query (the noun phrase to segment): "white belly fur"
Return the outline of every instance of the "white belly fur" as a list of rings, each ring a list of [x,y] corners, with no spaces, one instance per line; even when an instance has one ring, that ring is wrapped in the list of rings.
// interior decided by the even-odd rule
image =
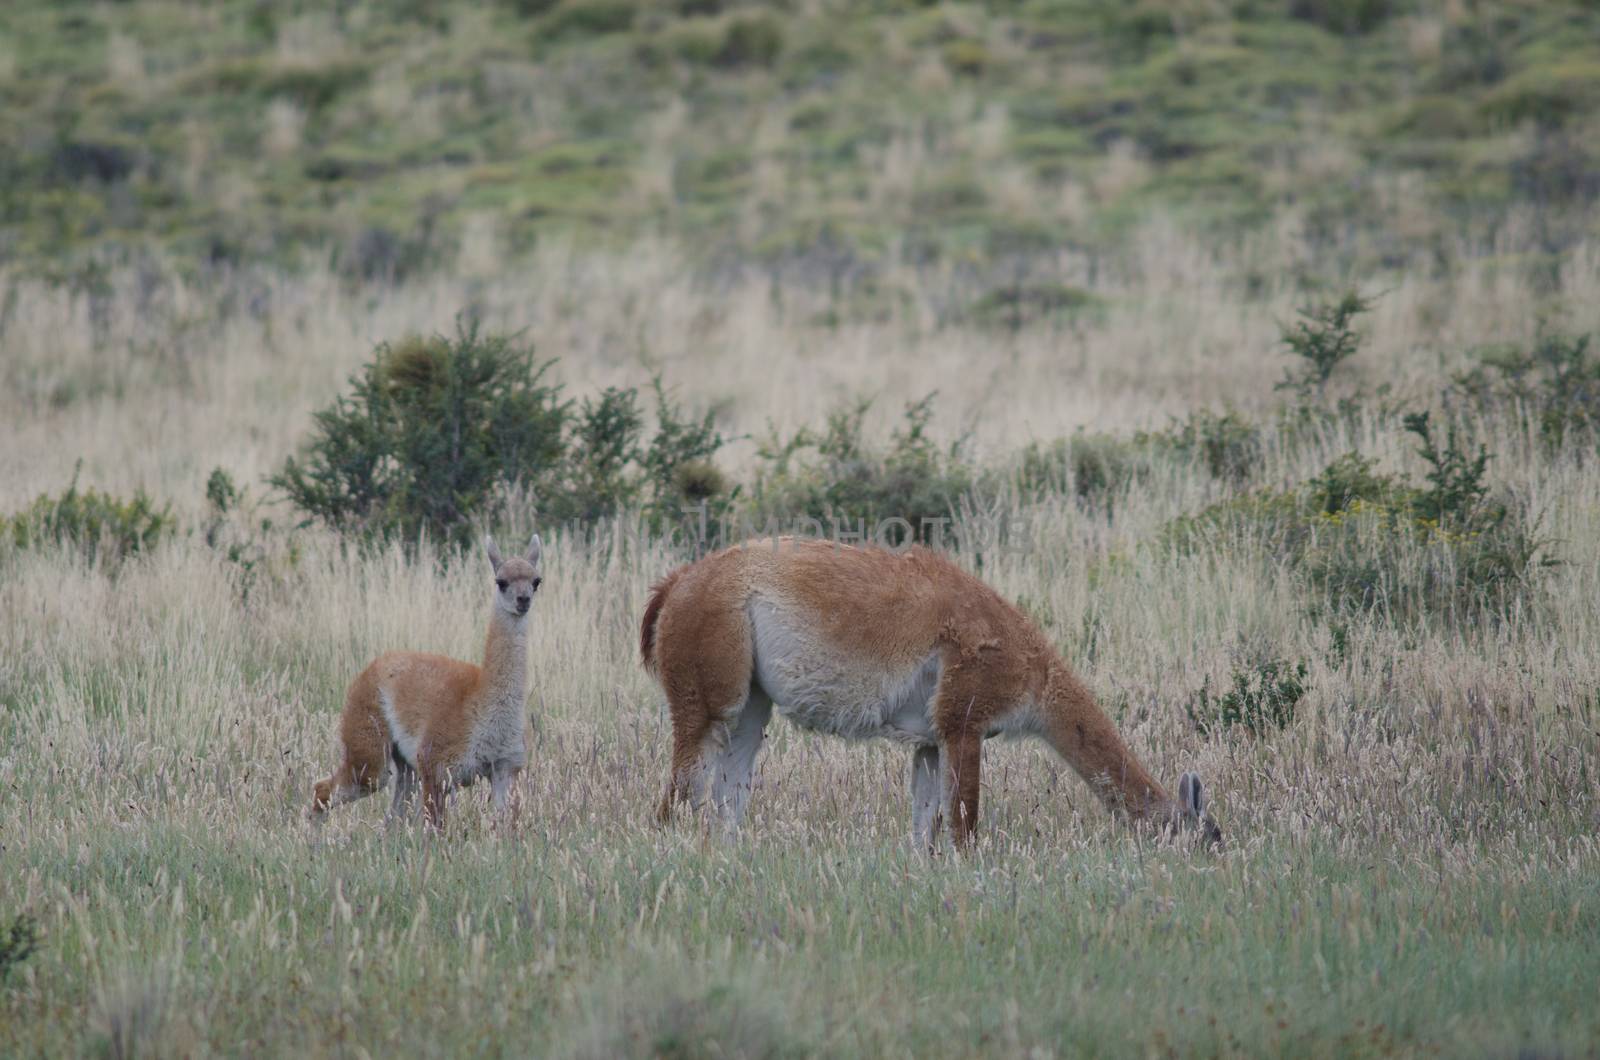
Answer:
[[[498,704],[485,713],[473,730],[467,750],[461,761],[450,767],[448,781],[455,786],[465,786],[490,773],[492,767],[498,763],[517,768],[525,767],[526,745],[522,715],[518,705]],[[402,726],[388,689],[379,688],[379,703],[400,757],[414,768],[418,766],[419,737]]]
[[[759,596],[750,603],[750,617],[755,645],[755,679],[783,715],[801,727],[853,739],[885,737],[922,746],[936,741],[931,715],[931,702],[943,667],[937,651],[902,668],[887,669],[849,658],[832,647],[818,644],[816,635]]]

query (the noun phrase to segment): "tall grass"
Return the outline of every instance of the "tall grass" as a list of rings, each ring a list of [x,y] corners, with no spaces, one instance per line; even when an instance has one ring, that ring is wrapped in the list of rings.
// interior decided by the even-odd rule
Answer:
[[[303,822],[311,781],[328,770],[343,686],[372,653],[402,646],[473,658],[480,649],[490,584],[482,561],[431,545],[361,552],[261,501],[261,483],[375,341],[442,327],[471,299],[493,326],[520,327],[580,395],[660,369],[681,398],[718,409],[730,434],[815,422],[838,394],[877,394],[891,410],[936,388],[941,434],[972,430],[980,461],[1078,428],[1125,432],[1201,407],[1271,408],[1285,364],[1274,341],[1299,292],[1238,280],[1283,258],[1284,246],[1212,249],[1159,229],[1089,277],[1066,255],[1060,272],[1104,300],[1103,314],[996,333],[940,312],[970,293],[959,279],[903,268],[890,312],[854,314],[848,298],[757,274],[685,276],[659,245],[616,259],[553,252],[474,290],[447,279],[353,289],[312,276],[240,275],[206,288],[115,272],[102,302],[18,279],[6,319],[0,512],[65,486],[79,457],[85,486],[171,499],[184,531],[111,568],[66,543],[0,551],[0,919],[27,910],[43,928],[39,949],[0,982],[0,1037],[9,1053],[725,1054],[1586,1053],[1600,1040],[1593,986],[1600,981],[1600,613],[1600,464],[1573,446],[1555,453],[1512,416],[1475,420],[1494,484],[1528,498],[1565,562],[1537,602],[1498,621],[1392,625],[1367,614],[1334,631],[1280,560],[1246,537],[1184,552],[1161,546],[1161,528],[1235,487],[1195,465],[1159,464],[1107,509],[1061,492],[993,499],[1020,546],[957,555],[1040,620],[1160,778],[1194,767],[1206,777],[1231,847],[1211,857],[1130,834],[1055,758],[1032,744],[989,745],[981,846],[971,859],[911,851],[905,750],[819,739],[775,721],[742,841],[728,846],[691,824],[661,831],[649,817],[667,765],[661,697],[635,662],[635,623],[650,582],[681,556],[622,523],[547,535],[546,579],[533,620],[530,705],[537,735],[514,823],[495,824],[480,790],[460,795],[447,838],[381,829],[378,798],[341,811],[318,833]],[[1502,259],[1462,256],[1437,273],[1388,276],[1348,384],[1393,386],[1420,399],[1479,341],[1529,339],[1552,307],[1572,329],[1599,327],[1600,253],[1588,246],[1565,262],[1555,296]],[[1392,417],[1362,412],[1294,440],[1267,432],[1254,482],[1301,483],[1352,448],[1417,477],[1415,447]],[[1283,728],[1197,730],[1187,709],[1201,689],[1267,657],[1307,661],[1306,691]],[[220,463],[252,489],[253,579],[199,530],[207,471]]]

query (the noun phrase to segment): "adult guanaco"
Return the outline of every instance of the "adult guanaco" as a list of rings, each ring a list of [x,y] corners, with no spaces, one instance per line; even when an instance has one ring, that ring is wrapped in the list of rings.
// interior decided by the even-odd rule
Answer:
[[[1222,840],[1198,776],[1186,772],[1173,799],[1134,756],[1091,694],[1034,623],[990,587],[937,552],[916,546],[903,552],[781,537],[734,546],[672,571],[653,588],[642,620],[640,642],[644,666],[658,679],[667,697],[673,740],[670,774],[657,816],[668,821],[679,800],[699,807],[708,799],[730,831],[736,829],[749,799],[754,760],[774,707],[801,727],[850,738],[885,737],[910,745],[913,834],[920,844],[933,847],[946,812],[958,847],[969,847],[977,825],[982,741],[994,735],[1040,736],[1066,760],[1107,805],[1136,819],[1198,830],[1214,845]]]
[[[390,820],[405,812],[420,782],[425,823],[435,828],[442,827],[446,792],[488,776],[496,811],[504,813],[511,785],[526,763],[526,702],[528,624],[533,600],[542,582],[540,538],[533,535],[526,555],[503,559],[491,537],[484,543],[494,578],[494,599],[482,666],[434,654],[392,651],[375,658],[348,689],[340,727],[342,760],[332,776],[315,784],[312,814],[318,819],[334,806],[372,794],[395,778]]]

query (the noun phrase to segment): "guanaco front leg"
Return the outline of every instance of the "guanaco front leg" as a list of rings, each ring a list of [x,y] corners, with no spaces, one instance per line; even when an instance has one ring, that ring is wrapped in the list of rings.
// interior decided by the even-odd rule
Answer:
[[[962,732],[947,739],[940,751],[945,768],[945,787],[948,797],[948,815],[953,839],[957,848],[963,851],[970,850],[974,839],[978,817],[982,744],[981,734]]]
[[[444,825],[445,801],[445,789],[431,769],[423,770],[423,809],[424,821],[427,828],[442,832]]]
[[[513,785],[522,768],[507,762],[497,762],[492,766],[490,775],[492,804],[496,814],[502,821],[514,819],[516,810],[512,804],[511,794]]]

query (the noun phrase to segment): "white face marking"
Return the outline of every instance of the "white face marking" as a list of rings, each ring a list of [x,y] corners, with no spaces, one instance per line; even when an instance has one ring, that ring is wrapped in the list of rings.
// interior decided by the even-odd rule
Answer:
[[[515,619],[525,618],[530,612],[538,590],[542,584],[542,573],[539,566],[518,558],[507,561],[495,571],[495,591],[496,607],[507,615]]]

